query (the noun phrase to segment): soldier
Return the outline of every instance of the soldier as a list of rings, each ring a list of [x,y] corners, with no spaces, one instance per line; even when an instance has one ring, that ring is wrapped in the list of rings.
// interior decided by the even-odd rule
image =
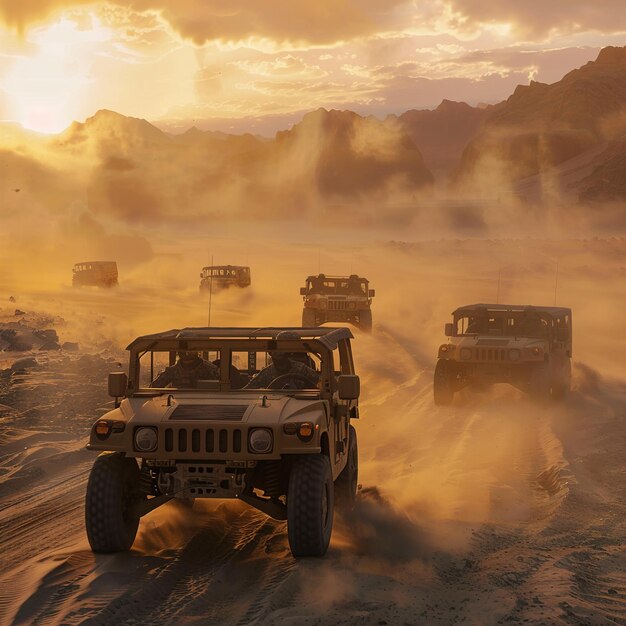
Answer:
[[[285,384],[288,384],[289,378],[285,375],[291,375],[294,384],[299,385],[305,385],[308,381],[310,388],[316,387],[320,376],[316,371],[294,358],[297,353],[288,352],[284,350],[269,351],[272,362],[257,374],[244,388],[251,389],[257,389],[268,388],[272,381],[280,376],[285,376]],[[278,334],[277,339],[299,339],[298,334],[287,331]]]
[[[174,365],[167,368],[151,383],[150,387],[163,388],[170,385],[174,388],[196,388],[199,380],[219,380],[220,376],[219,368],[215,365],[201,358],[197,352],[182,351],[178,353],[178,362]]]
[[[488,320],[487,316],[485,312],[479,310],[475,315],[470,317],[468,325],[466,332],[468,334],[478,334],[487,332],[488,326]]]

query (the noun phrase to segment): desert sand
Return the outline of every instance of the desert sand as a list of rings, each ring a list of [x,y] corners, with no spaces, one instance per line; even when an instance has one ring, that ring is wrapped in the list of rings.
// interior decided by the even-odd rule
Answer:
[[[0,352],[0,546],[0,623],[7,624],[626,624],[626,391],[624,314],[625,238],[501,239],[424,239],[418,230],[393,236],[364,231],[358,235],[274,226],[249,232],[208,230],[201,244],[198,235],[150,235],[153,254],[120,261],[120,286],[114,290],[71,289],[71,265],[63,254],[48,260],[41,280],[42,255],[3,265],[0,323],[56,329],[60,342],[78,342],[79,350]],[[191,512],[170,502],[142,519],[138,538],[130,554],[93,555],[84,532],[83,506],[87,476],[95,455],[83,449],[91,423],[112,405],[106,393],[106,372],[125,365],[124,346],[137,335],[172,328],[207,324],[207,302],[198,293],[198,271],[213,254],[216,262],[246,263],[252,267],[252,288],[220,292],[213,299],[213,325],[299,325],[301,307],[298,289],[307,273],[358,273],[368,276],[377,293],[373,306],[374,330],[370,336],[355,330],[355,357],[362,380],[361,419],[356,423],[360,452],[359,502],[353,517],[336,519],[330,549],[325,558],[294,560],[289,552],[285,525],[237,502],[198,501]],[[495,300],[501,271],[500,302],[553,304],[558,263],[557,302],[574,310],[574,378],[572,394],[563,403],[540,408],[514,389],[501,385],[483,393],[461,392],[451,407],[433,406],[432,375],[444,325],[456,305]],[[31,356],[38,364],[10,369],[15,360]]]

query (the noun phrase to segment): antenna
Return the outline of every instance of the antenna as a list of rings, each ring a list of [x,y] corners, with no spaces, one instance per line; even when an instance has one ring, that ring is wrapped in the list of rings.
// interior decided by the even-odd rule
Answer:
[[[212,297],[212,290],[213,268],[213,257],[211,254],[211,261],[210,263],[211,267],[210,271],[209,288],[208,314],[208,327],[211,327],[211,319]]]
[[[322,273],[321,272],[321,252],[319,248],[318,249],[318,274]]]
[[[556,306],[557,302],[557,292],[558,286],[559,268],[559,264],[557,260],[556,264],[555,279],[554,300],[554,306]]]
[[[497,291],[496,300],[496,304],[499,304],[500,291],[501,279],[501,264],[499,265],[498,280]]]

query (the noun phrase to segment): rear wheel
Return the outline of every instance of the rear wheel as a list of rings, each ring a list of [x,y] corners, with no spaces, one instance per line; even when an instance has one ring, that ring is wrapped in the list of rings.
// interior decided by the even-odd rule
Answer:
[[[321,453],[297,457],[291,469],[287,497],[287,515],[289,544],[294,557],[322,556],[326,553],[330,540],[332,529],[334,505],[334,493],[331,468],[329,458]]]
[[[447,360],[440,359],[436,365],[433,383],[433,392],[435,405],[442,406],[446,406],[451,404],[453,400],[455,391],[454,383],[455,379],[455,372],[453,364]]]
[[[140,490],[140,471],[135,459],[126,457],[121,453],[104,453],[97,458],[93,466],[88,480],[85,511],[86,531],[91,548],[94,552],[109,553],[129,550],[135,539],[140,519],[132,510],[133,506],[146,497]]]
[[[372,314],[371,310],[364,310],[359,313],[359,327],[364,331],[369,333],[372,329]]]
[[[346,465],[335,481],[335,501],[337,508],[343,511],[349,511],[355,506],[358,481],[358,456],[357,433],[353,426],[350,426],[349,433],[348,455]]]

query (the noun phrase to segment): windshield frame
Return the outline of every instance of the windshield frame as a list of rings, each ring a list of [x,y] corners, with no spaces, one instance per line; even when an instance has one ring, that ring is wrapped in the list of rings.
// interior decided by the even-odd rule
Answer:
[[[555,321],[554,317],[545,313],[534,310],[507,310],[473,309],[462,309],[455,311],[453,316],[454,332],[454,337],[477,337],[481,336],[494,337],[517,337],[546,340],[551,338]],[[483,331],[468,333],[465,327],[462,333],[459,324],[463,319],[483,317],[487,319],[521,320],[529,314],[533,315],[539,320],[545,323],[544,332],[529,333],[527,332],[520,332],[521,329],[515,328],[517,324],[509,330],[508,326],[501,332],[493,332],[488,329]]]
[[[159,339],[146,346],[131,349],[130,354],[128,392],[128,396],[152,396],[179,392],[197,394],[235,393],[256,394],[264,392],[293,394],[308,393],[319,394],[323,397],[330,397],[335,390],[336,385],[333,373],[333,354],[336,350],[331,350],[316,339],[293,340],[257,339],[202,339],[198,338],[180,339]],[[289,352],[305,352],[313,354],[319,358],[320,374],[319,389],[304,389],[300,390],[288,389],[259,389],[231,388],[230,377],[231,369],[223,365],[232,363],[232,352],[239,353],[253,351],[258,353],[269,352],[275,350],[283,350]],[[215,389],[201,388],[193,389],[165,387],[161,388],[140,386],[140,359],[150,352],[161,352],[175,354],[180,351],[220,353],[220,377]]]

